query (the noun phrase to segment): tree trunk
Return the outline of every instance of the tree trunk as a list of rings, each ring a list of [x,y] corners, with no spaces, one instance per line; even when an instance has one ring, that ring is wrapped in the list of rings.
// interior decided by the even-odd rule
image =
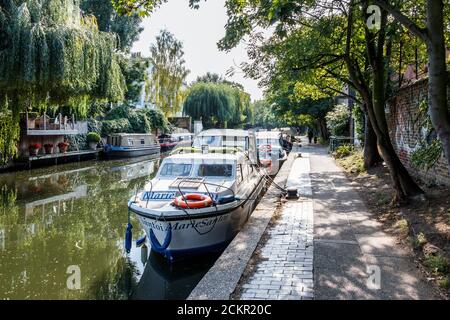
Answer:
[[[414,198],[424,193],[412,178],[398,157],[392,144],[389,134],[385,113],[385,89],[386,85],[385,81],[384,60],[382,54],[382,50],[377,50],[378,53],[374,60],[371,61],[373,72],[373,83],[372,94],[373,102],[372,106],[368,106],[368,111],[371,123],[372,123],[377,136],[377,142],[384,160],[389,170],[390,174],[396,193],[394,202],[403,203],[407,202],[409,198]]]
[[[371,168],[375,166],[383,161],[379,153],[377,143],[377,138],[371,123],[368,116],[365,114],[365,122],[364,145],[364,167],[367,169]]]
[[[429,66],[429,87],[428,91],[429,107],[429,114],[433,125],[439,138],[442,143],[444,154],[447,160],[448,170],[450,173],[450,117],[447,105],[447,83],[448,79],[446,69],[446,59],[444,29],[444,15],[443,11],[444,5],[442,0],[427,0],[427,26],[429,38],[427,42],[427,47]]]
[[[394,202],[402,203],[407,202],[409,198],[413,198],[424,193],[415,182],[401,162],[396,153],[391,141],[385,114],[386,83],[387,79],[385,70],[386,64],[384,52],[386,39],[387,11],[382,11],[380,30],[374,35],[366,26],[365,30],[366,50],[367,58],[372,69],[372,90],[370,90],[368,85],[358,68],[358,62],[354,60],[353,64],[348,58],[347,64],[350,75],[358,85],[367,108],[367,113],[377,137],[377,142],[382,156],[389,170],[395,192]],[[362,4],[363,15],[366,15],[367,9],[369,2],[365,0]],[[349,24],[353,22],[350,20]]]

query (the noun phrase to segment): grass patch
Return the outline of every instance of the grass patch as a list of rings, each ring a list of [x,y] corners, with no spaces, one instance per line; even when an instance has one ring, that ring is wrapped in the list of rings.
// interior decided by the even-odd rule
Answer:
[[[336,158],[338,163],[348,172],[356,174],[360,174],[366,171],[364,167],[364,159],[362,151],[353,151],[352,153],[346,156],[342,157],[338,157]]]
[[[425,257],[425,265],[436,275],[446,275],[449,271],[449,266],[446,260],[442,255],[438,254],[436,255],[429,255]]]
[[[450,290],[450,276],[447,276],[443,278],[444,279],[438,280],[438,285],[442,288],[448,290]]]
[[[387,195],[383,193],[377,193],[376,196],[376,206],[384,206],[390,203],[391,202],[391,198]],[[405,221],[407,220],[403,219],[401,220],[405,220]]]

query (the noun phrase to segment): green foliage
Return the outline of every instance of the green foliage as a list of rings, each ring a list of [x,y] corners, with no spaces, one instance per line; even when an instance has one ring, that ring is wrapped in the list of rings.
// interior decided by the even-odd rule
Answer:
[[[89,142],[93,142],[98,143],[101,139],[100,135],[96,132],[89,132],[86,137],[86,140]]]
[[[125,78],[127,89],[125,94],[125,98],[128,104],[132,105],[140,100],[142,89],[142,85],[148,80],[147,75],[148,61],[145,59],[137,57],[139,58],[132,58],[128,60],[123,62],[123,71]]]
[[[100,31],[116,33],[118,37],[120,50],[127,52],[130,50],[133,44],[138,38],[143,29],[140,25],[142,21],[142,17],[136,12],[126,15],[119,15],[114,9],[110,0],[81,0],[81,8],[85,14],[92,15],[96,17],[98,28]]]
[[[124,80],[120,68],[116,51],[116,37],[113,33],[99,32],[94,17],[87,15],[82,15],[77,0],[0,0],[0,105],[11,111],[14,116],[10,119],[17,122],[8,125],[10,134],[6,135],[8,140],[1,136],[2,144],[11,146],[2,150],[3,161],[15,155],[14,149],[19,137],[17,130],[20,112],[30,109],[42,109],[57,106],[65,106],[81,116],[86,116],[88,109],[88,101],[98,99],[121,100],[124,93]]]
[[[351,149],[352,148],[350,147],[339,155],[340,156],[343,154],[347,154],[347,156],[342,156],[341,158],[337,158],[337,162],[348,172],[355,174],[360,174],[366,172],[366,170],[364,164],[364,157],[362,152],[360,151],[355,151],[351,152],[347,151]]]
[[[137,109],[124,105],[113,108],[108,114],[107,114],[104,121],[102,121],[102,136],[106,136],[115,133],[149,133],[153,129],[157,129],[167,132],[169,129],[169,124],[162,111],[155,109],[156,110],[142,109]]]
[[[213,82],[196,82],[189,89],[183,107],[183,112],[195,119],[202,119],[205,128],[218,127],[223,127],[227,124],[228,127],[233,128],[238,127],[245,123],[251,122],[253,116],[252,107],[250,103],[250,96],[238,87],[222,82],[215,83]]]
[[[151,128],[162,130],[164,132],[168,132],[170,129],[170,124],[169,122],[162,111],[158,109],[142,109],[138,111],[141,112],[146,115],[150,124]]]
[[[336,148],[336,149],[334,153],[335,158],[340,158],[347,157],[354,153],[354,145],[344,144]]]
[[[182,91],[182,87],[189,72],[185,65],[183,44],[179,41],[167,30],[161,30],[159,35],[156,38],[156,43],[150,45],[150,50],[151,54],[150,61],[153,69],[151,78],[147,82],[146,92],[151,103],[161,109],[166,117],[174,115],[181,110],[182,103],[184,96]]]
[[[15,119],[11,111],[7,110],[2,111],[0,108],[0,164],[4,164],[12,157],[16,156],[17,152],[17,148],[16,143],[19,139],[20,133],[19,121]]]
[[[348,136],[349,132],[349,125],[350,113],[346,105],[336,105],[332,111],[328,112],[326,116],[327,126],[330,132],[334,136]]]
[[[129,120],[124,118],[120,118],[122,119],[110,120],[106,120],[102,122],[102,136],[107,136],[114,133],[131,133],[132,129]]]
[[[441,254],[438,254],[434,255],[429,255],[425,257],[425,265],[432,270],[433,273],[437,275],[446,274],[450,271],[448,262],[447,261]]]
[[[365,133],[365,117],[363,112],[359,106],[355,106],[353,109],[353,117],[355,125],[355,129],[356,135],[358,140],[364,143]]]
[[[266,128],[283,127],[288,126],[287,122],[282,119],[282,118],[277,116],[274,111],[270,104],[267,100],[259,100],[254,102],[253,106],[254,114],[254,122],[256,126],[261,126]]]
[[[423,145],[412,153],[411,161],[412,165],[418,168],[422,168],[428,171],[428,170],[434,166],[436,162],[440,159],[443,151],[442,144],[439,140],[435,139],[429,144]]]

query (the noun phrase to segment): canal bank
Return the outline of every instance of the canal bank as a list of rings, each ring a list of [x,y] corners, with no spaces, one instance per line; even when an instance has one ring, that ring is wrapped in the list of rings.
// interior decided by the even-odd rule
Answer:
[[[219,258],[194,289],[188,297],[189,300],[202,300],[206,299],[217,300],[228,300],[233,293],[253,254],[275,212],[279,209],[281,202],[281,197],[283,193],[277,186],[285,187],[289,173],[296,157],[297,153],[294,151],[289,155],[288,159],[284,164],[275,178],[274,181],[258,204],[247,222],[239,233],[225,250]]]

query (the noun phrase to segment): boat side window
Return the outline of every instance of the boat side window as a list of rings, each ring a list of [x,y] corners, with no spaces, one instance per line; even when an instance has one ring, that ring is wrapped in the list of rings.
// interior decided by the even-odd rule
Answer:
[[[178,163],[165,163],[162,167],[160,171],[160,176],[189,176],[190,172],[191,172],[192,164]]]
[[[145,145],[145,139],[140,139],[140,141],[141,145]]]
[[[130,146],[134,146],[134,142],[133,139],[129,138],[128,139],[128,145]]]
[[[233,165],[231,164],[200,164],[198,168],[198,173],[196,174],[200,177],[232,177],[232,173]]]

